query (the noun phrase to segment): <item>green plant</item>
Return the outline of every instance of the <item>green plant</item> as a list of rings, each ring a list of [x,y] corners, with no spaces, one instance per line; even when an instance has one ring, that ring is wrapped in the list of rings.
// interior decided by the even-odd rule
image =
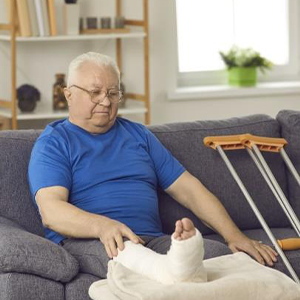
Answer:
[[[234,46],[226,53],[221,51],[219,52],[228,70],[233,68],[236,67],[257,67],[263,72],[263,74],[266,69],[270,69],[273,65],[273,63],[267,59],[261,56],[259,52],[257,52],[250,48],[240,48],[236,46]]]

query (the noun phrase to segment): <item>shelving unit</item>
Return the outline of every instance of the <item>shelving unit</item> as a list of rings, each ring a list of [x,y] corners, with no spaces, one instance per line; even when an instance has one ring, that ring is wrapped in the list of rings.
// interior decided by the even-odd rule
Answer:
[[[113,33],[91,34],[81,34],[77,36],[69,36],[65,35],[41,37],[16,37],[17,26],[16,19],[16,0],[10,0],[10,22],[7,24],[0,24],[0,30],[6,31],[8,34],[0,34],[0,41],[10,42],[11,54],[11,99],[0,99],[0,129],[8,129],[8,125],[12,129],[18,129],[18,120],[56,119],[67,117],[68,111],[53,111],[52,107],[52,103],[42,105],[38,105],[35,111],[31,113],[26,113],[20,112],[17,106],[16,81],[17,80],[16,67],[17,43],[29,43],[59,41],[76,41],[89,40],[112,39],[116,39],[116,61],[122,73],[122,40],[125,39],[143,38],[144,68],[144,94],[126,93],[126,97],[129,103],[125,108],[119,108],[119,115],[140,114],[144,114],[145,118],[145,124],[150,124],[150,109],[149,86],[149,41],[148,37],[149,33],[148,24],[148,0],[143,0],[143,20],[135,20],[125,19],[125,25],[143,29],[141,30],[132,30],[127,33]],[[116,0],[116,16],[122,16],[122,0]]]

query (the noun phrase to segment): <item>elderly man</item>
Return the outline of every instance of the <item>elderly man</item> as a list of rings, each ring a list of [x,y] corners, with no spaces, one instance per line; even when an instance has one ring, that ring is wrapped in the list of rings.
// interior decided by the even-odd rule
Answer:
[[[277,253],[270,247],[246,237],[235,225],[217,198],[211,193],[174,158],[145,126],[117,117],[118,104],[122,99],[119,70],[114,61],[109,57],[96,53],[89,52],[76,58],[70,63],[67,86],[65,93],[69,108],[69,118],[50,123],[38,139],[32,152],[28,173],[31,191],[45,227],[45,237],[61,245],[79,260],[81,271],[105,278],[109,259],[117,256],[124,248],[124,239],[144,246],[159,253],[166,253],[170,247],[172,237],[162,234],[158,208],[158,202],[156,190],[158,184],[178,202],[192,211],[206,224],[223,236],[232,252],[243,251],[249,254],[262,264],[266,263],[271,266],[276,260]],[[175,226],[174,239],[185,240],[195,235],[195,228],[189,219],[178,220]],[[208,257],[210,257],[210,249],[223,248],[223,253],[230,253],[225,245],[216,241],[203,240]]]

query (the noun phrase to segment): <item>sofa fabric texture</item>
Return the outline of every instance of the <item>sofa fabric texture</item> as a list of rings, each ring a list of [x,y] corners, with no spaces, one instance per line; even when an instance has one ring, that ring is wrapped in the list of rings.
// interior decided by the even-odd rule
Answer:
[[[30,197],[27,179],[27,169],[32,147],[41,130],[19,130],[15,131],[0,131],[0,300],[54,299],[81,300],[90,299],[87,293],[89,286],[100,278],[87,272],[89,265],[81,265],[86,262],[69,253],[66,249],[45,239],[42,223],[39,214]],[[265,115],[257,115],[214,121],[198,121],[152,126],[148,127],[190,173],[199,178],[204,185],[219,198],[233,219],[246,235],[271,245],[250,207],[217,151],[204,147],[203,138],[209,136],[249,133],[262,136],[277,137],[283,136],[290,142],[286,150],[300,172],[299,141],[300,112],[281,111],[275,119]],[[226,153],[272,231],[277,238],[297,237],[281,208],[250,157],[245,150],[226,151]],[[164,233],[169,234],[173,232],[175,220],[184,217],[190,217],[206,239],[224,242],[223,238],[207,227],[190,212],[175,201],[162,190],[158,189],[160,212]],[[300,205],[296,198],[300,191],[294,179],[290,177],[282,160],[278,154],[270,153],[262,153],[284,192],[288,197],[300,218]],[[300,250],[285,252],[300,277]],[[218,251],[211,250],[208,241],[207,258],[213,251],[215,255],[227,254],[225,245]],[[274,267],[289,275],[280,258]],[[94,264],[88,259],[88,264]]]
[[[250,133],[254,135],[274,137],[280,137],[280,125],[272,118],[265,115],[254,115],[242,118],[233,118],[228,120],[212,121],[199,121],[181,124],[172,124],[156,126],[151,126],[150,129],[183,165],[188,171],[201,180],[206,187],[220,199],[232,218],[241,229],[245,230],[249,229],[260,228],[260,224],[249,206],[246,202],[242,193],[227,168],[224,162],[218,152],[206,147],[203,143],[204,137],[209,136],[228,135]],[[226,153],[253,199],[270,227],[282,227],[289,226],[288,220],[284,214],[268,186],[246,150],[239,150],[235,151],[227,151]],[[173,225],[182,213],[182,207],[176,203],[165,193],[159,189],[161,216],[164,232],[169,233],[173,231]],[[270,153],[262,153],[282,188],[284,193],[287,195],[287,182],[285,172],[285,167],[281,159],[277,159],[278,154]],[[190,216],[200,229],[203,234],[212,234],[212,230],[206,227],[187,210],[185,210],[186,215]],[[261,199],[269,199],[270,202],[266,201],[261,201]]]
[[[295,111],[285,110],[280,112],[277,116],[277,120],[281,127],[281,136],[286,139],[288,143],[285,150],[292,161],[298,173],[300,174],[300,121],[300,111]],[[287,174],[287,176],[289,199],[291,204],[299,217],[300,213],[300,203],[299,199],[300,191],[300,187],[293,176],[289,171]]]
[[[46,239],[20,228],[17,224],[2,217],[0,217],[0,234],[1,238],[0,249],[0,268],[2,272],[16,272],[36,275],[56,281],[69,282],[73,277],[77,275],[79,267],[77,260],[63,248],[56,245],[50,241]]]

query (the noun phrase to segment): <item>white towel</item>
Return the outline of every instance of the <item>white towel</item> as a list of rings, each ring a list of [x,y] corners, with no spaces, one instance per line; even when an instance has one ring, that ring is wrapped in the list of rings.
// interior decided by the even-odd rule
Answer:
[[[202,283],[197,283],[187,282],[168,285],[164,285],[131,271],[118,262],[110,261],[108,265],[108,279],[95,282],[90,286],[89,293],[90,297],[95,300],[192,300],[296,300],[300,300],[300,286],[287,276],[279,271],[261,265],[242,252],[214,258],[203,261],[204,267],[206,268],[208,276],[208,282]]]

